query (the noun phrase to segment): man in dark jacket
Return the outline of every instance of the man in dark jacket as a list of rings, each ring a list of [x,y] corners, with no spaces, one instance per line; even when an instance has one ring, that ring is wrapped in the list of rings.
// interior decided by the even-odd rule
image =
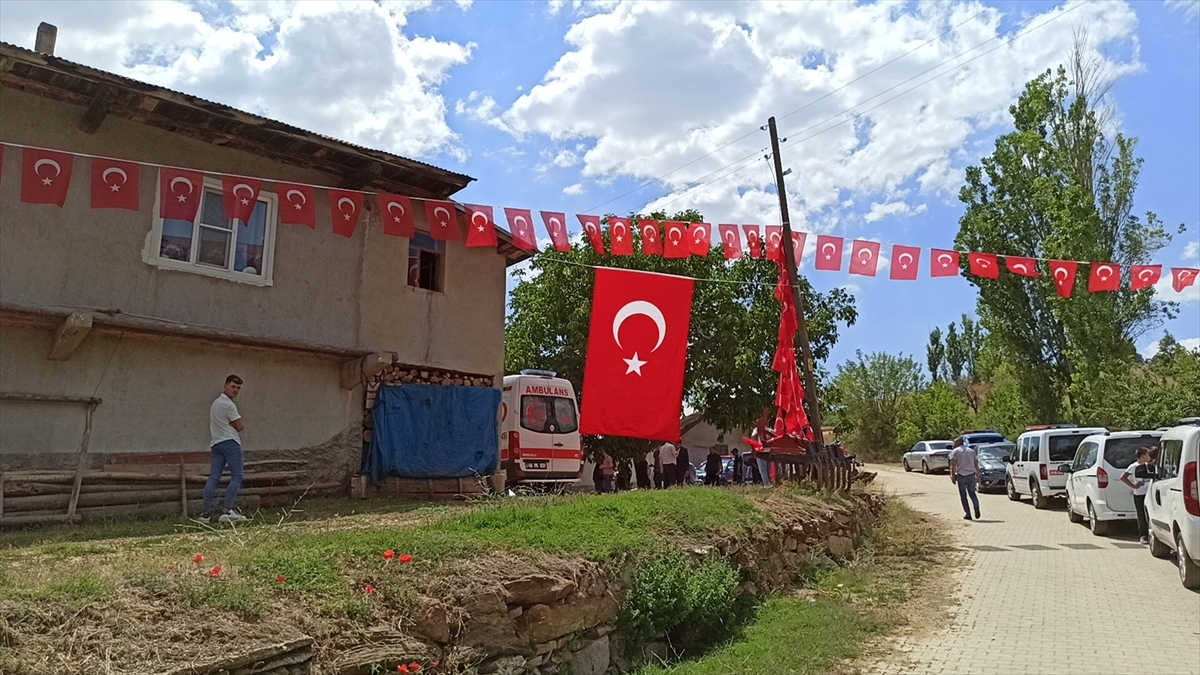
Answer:
[[[684,446],[680,445],[677,455],[676,466],[677,475],[675,485],[688,485],[688,469],[691,467],[688,449]]]
[[[705,484],[715,486],[719,485],[720,477],[723,467],[721,457],[714,447],[710,451],[707,457],[705,467]]]

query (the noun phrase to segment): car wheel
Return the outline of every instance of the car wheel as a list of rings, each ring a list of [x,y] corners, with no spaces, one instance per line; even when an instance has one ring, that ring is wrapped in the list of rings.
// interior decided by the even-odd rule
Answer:
[[[1179,572],[1182,585],[1186,588],[1191,589],[1196,589],[1200,588],[1200,567],[1191,558],[1185,547],[1181,533],[1176,533],[1176,553],[1178,560]]]
[[[1015,489],[1015,485],[1010,477],[1006,477],[1005,484],[1006,494],[1011,501],[1020,501],[1021,498],[1019,494]]]
[[[1150,533],[1149,540],[1149,548],[1151,555],[1157,558],[1167,558],[1170,556],[1171,550],[1169,546],[1161,541],[1152,533]]]
[[[912,470],[906,458],[902,461],[905,472],[911,472]]]
[[[1048,508],[1049,502],[1048,498],[1044,497],[1041,492],[1039,483],[1035,481],[1031,481],[1030,487],[1033,504],[1036,509],[1044,509]]]
[[[930,472],[927,462],[924,460],[922,460],[922,473],[925,474],[929,474]]]
[[[1093,506],[1089,500],[1087,507],[1089,528],[1094,536],[1102,536],[1107,534],[1109,530],[1109,523],[1106,521],[1101,521],[1097,519]]]
[[[1071,503],[1070,497],[1068,497],[1067,515],[1070,522],[1077,524],[1083,522],[1084,519],[1083,516],[1075,512]]]

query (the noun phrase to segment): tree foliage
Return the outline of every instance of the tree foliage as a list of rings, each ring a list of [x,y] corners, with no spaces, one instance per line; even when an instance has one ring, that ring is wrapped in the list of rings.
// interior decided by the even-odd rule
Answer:
[[[946,348],[942,341],[942,336],[940,328],[935,327],[929,334],[929,342],[926,349],[927,361],[927,365],[932,381],[936,382],[940,380],[943,368],[945,367]]]
[[[847,448],[861,456],[870,457],[891,456],[898,448],[898,432],[906,399],[918,392],[923,383],[920,366],[911,358],[901,355],[895,356],[884,353],[873,353],[865,355],[859,350],[855,358],[840,367],[831,389],[832,413]]]
[[[597,255],[586,242],[577,242],[569,252],[544,251],[533,257],[528,268],[513,273],[519,281],[510,298],[510,310],[506,323],[505,372],[514,373],[526,368],[550,369],[572,382],[581,394],[594,280],[593,266],[605,266],[702,278],[694,288],[684,389],[684,402],[723,432],[749,428],[773,401],[778,376],[770,368],[776,342],[781,310],[773,295],[778,269],[767,261],[745,259],[729,264],[718,247],[707,256],[676,259],[642,255],[619,257]],[[841,289],[817,294],[803,278],[799,279],[814,360],[823,361],[838,338],[839,325],[852,325],[857,317],[853,297]],[[646,441],[621,438],[587,438],[584,445],[591,456],[603,448],[618,459],[646,452]],[[701,222],[701,215],[693,210],[677,213],[669,220]],[[580,400],[581,415],[587,415],[587,400]],[[665,213],[652,213],[647,217],[668,220]],[[635,234],[635,245],[640,251],[640,240]]]
[[[1023,399],[1039,422],[1056,422],[1076,417],[1087,404],[1077,399],[1084,392],[1077,383],[1093,381],[1114,361],[1127,362],[1135,356],[1134,339],[1172,315],[1174,306],[1154,300],[1154,290],[1128,291],[1129,266],[1146,262],[1171,239],[1152,212],[1141,219],[1132,210],[1142,160],[1134,156],[1135,140],[1118,133],[1109,140],[1099,62],[1086,59],[1078,46],[1072,60],[1070,78],[1065,68],[1047,72],[1027,84],[1017,103],[1010,108],[1016,130],[997,139],[993,154],[968,169],[960,197],[967,207],[955,242],[958,249],[1052,259],[1110,261],[1121,264],[1126,278],[1120,292],[1086,293],[1087,265],[1081,265],[1072,298],[1058,298],[1052,277],[1030,279],[1005,273],[996,281],[967,276],[979,289],[978,314],[1004,359]],[[947,336],[947,361],[952,359]]]
[[[901,450],[911,447],[918,442],[924,440],[945,440],[952,439],[969,426],[971,421],[971,413],[964,401],[948,383],[935,381],[921,391],[911,396],[904,404],[897,433],[897,444]]]

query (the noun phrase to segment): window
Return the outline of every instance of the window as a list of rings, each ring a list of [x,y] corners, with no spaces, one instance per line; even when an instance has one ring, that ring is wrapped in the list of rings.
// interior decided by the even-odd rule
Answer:
[[[574,400],[569,398],[549,396],[526,395],[521,397],[521,426],[531,431],[542,433],[570,433],[578,430],[578,424]]]
[[[1077,450],[1072,463],[1072,471],[1078,471],[1086,468],[1085,462],[1087,454],[1088,448],[1087,449],[1088,444],[1081,444]]]
[[[408,286],[438,292],[443,291],[444,243],[433,239],[428,235],[421,233],[417,233],[409,242]]]
[[[1075,434],[1064,436],[1055,436],[1048,438],[1049,454],[1049,461],[1054,462],[1068,461],[1071,459],[1079,445],[1086,436],[1086,434]]]
[[[1096,462],[1099,448],[1097,443],[1093,442],[1089,442],[1080,444],[1075,455],[1073,469],[1080,470],[1091,468]]]
[[[277,209],[277,200],[274,194],[261,192],[248,223],[225,218],[223,193],[220,182],[205,180],[196,221],[155,219],[154,232],[157,249],[147,262],[160,267],[184,270],[261,285],[270,285]]]
[[[1163,480],[1178,477],[1183,448],[1183,440],[1162,440],[1160,454],[1158,461],[1159,466],[1158,471],[1158,479]]]
[[[1124,469],[1135,461],[1138,449],[1146,445],[1145,440],[1138,438],[1124,438],[1114,439],[1110,438],[1105,445],[1104,456],[1105,462],[1116,469]]]
[[[929,443],[927,444],[930,450],[949,450],[953,448],[952,443],[946,442],[942,442],[938,443]]]
[[[1029,437],[1029,446],[1028,461],[1035,462],[1040,462],[1040,437],[1036,436]]]
[[[1019,439],[1018,461],[1024,462],[1029,459],[1030,437]]]

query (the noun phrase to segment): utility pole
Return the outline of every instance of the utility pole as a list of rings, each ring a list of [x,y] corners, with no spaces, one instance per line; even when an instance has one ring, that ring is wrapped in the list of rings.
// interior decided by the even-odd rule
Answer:
[[[813,369],[813,360],[806,325],[803,300],[800,293],[794,251],[779,142],[775,118],[772,116],[768,121],[771,144],[782,223],[782,245],[785,268],[788,280],[791,287],[797,318],[809,422],[814,434],[814,442],[819,452],[824,448],[820,411]]]

